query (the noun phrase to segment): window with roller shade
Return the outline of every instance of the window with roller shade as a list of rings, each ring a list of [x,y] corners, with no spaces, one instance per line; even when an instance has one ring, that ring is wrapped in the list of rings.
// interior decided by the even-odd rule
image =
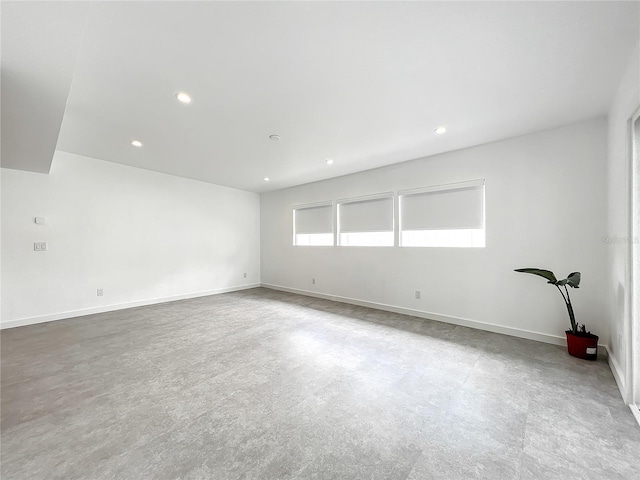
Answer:
[[[400,246],[405,247],[485,247],[484,179],[460,183],[399,192],[400,238]]]
[[[394,214],[393,193],[337,201],[338,246],[394,246]]]
[[[334,246],[333,221],[333,207],[331,202],[297,207],[293,211],[294,236],[293,241],[294,245],[305,246]]]

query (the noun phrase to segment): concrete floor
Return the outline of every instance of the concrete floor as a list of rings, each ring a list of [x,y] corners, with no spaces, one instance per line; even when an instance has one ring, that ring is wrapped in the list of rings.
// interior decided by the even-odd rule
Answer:
[[[2,479],[398,479],[640,479],[640,429],[622,400],[606,362],[588,362],[569,357],[564,348],[420,319],[263,289],[240,292],[102,314],[6,330],[1,333],[2,387]]]

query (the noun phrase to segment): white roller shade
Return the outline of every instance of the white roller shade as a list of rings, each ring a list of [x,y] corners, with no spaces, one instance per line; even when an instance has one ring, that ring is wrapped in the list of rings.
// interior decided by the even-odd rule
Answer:
[[[385,196],[371,199],[367,199],[351,201],[343,201],[338,204],[339,214],[339,230],[341,233],[364,232],[378,232],[393,231],[393,196]]]
[[[332,205],[328,204],[329,205],[295,208],[295,234],[308,234],[333,233]]]
[[[484,185],[469,186],[406,194],[401,195],[400,213],[402,230],[436,230],[459,229],[480,229],[484,227]]]

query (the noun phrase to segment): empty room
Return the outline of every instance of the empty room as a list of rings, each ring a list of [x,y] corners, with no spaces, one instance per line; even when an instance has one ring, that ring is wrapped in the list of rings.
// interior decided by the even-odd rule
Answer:
[[[161,1],[0,1],[1,64],[0,277],[0,474],[3,480],[64,479],[366,480],[557,479],[638,480],[640,469],[640,1],[377,2]]]

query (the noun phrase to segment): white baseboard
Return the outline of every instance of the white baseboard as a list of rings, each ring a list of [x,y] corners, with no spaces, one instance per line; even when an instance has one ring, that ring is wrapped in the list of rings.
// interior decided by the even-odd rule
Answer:
[[[634,404],[630,404],[629,406],[635,418],[639,425],[640,425],[640,410],[638,405]]]
[[[438,321],[446,323],[528,339],[561,346],[567,345],[565,337],[546,334],[468,319],[379,303],[299,289],[264,283],[260,284],[256,283],[208,291],[123,303],[57,313],[12,320],[0,323],[0,329],[5,329],[71,318],[88,315],[174,301],[244,290],[261,287],[297,294],[366,307]],[[616,364],[609,358],[609,363],[620,388],[623,381]],[[599,350],[605,357],[609,357],[607,349],[605,345],[599,345]]]
[[[0,329],[5,329],[41,323],[71,318],[93,314],[115,311],[124,309],[150,305],[207,296],[244,290],[258,287],[261,285],[256,283],[213,290],[152,299],[95,307],[33,317],[11,320],[0,323]]]
[[[628,403],[627,392],[626,386],[625,377],[621,368],[614,355],[609,355],[608,359],[608,363],[621,394],[623,399],[625,403]]]
[[[506,335],[538,341],[550,344],[566,346],[566,337],[547,334],[473,320],[417,310],[362,300],[339,296],[326,294],[265,283],[260,286],[271,289],[309,296],[339,302],[362,306],[397,313],[433,320]],[[605,345],[599,345],[599,349],[606,358],[608,351]]]

